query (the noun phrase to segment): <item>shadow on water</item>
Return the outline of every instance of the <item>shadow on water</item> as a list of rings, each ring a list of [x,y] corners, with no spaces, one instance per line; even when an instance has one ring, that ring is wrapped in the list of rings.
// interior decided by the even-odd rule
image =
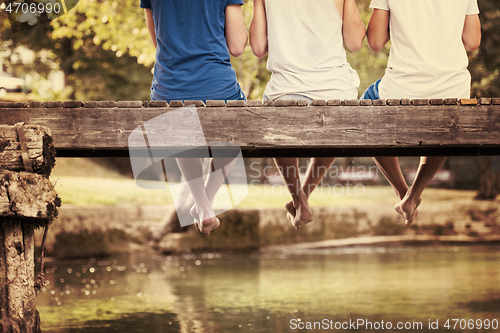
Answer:
[[[94,320],[88,321],[81,327],[72,327],[64,329],[64,332],[69,333],[99,333],[118,332],[123,333],[128,332],[145,333],[149,333],[153,332],[158,333],[176,333],[181,331],[179,322],[176,321],[176,314],[170,313],[164,313],[160,314],[152,313],[136,313],[134,314],[126,315],[117,320]]]

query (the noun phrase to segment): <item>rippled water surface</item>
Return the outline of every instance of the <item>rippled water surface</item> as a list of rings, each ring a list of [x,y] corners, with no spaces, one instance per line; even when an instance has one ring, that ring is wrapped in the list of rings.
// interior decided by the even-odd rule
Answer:
[[[119,257],[101,260],[55,261],[46,264],[46,277],[50,283],[37,299],[43,332],[250,332],[325,332],[327,328],[345,328],[336,331],[346,331],[349,321],[361,324],[356,327],[359,331],[428,331],[429,322],[438,324],[439,331],[462,331],[460,327],[474,320],[471,332],[484,331],[485,325],[489,323],[490,331],[499,332],[500,328],[491,329],[500,319],[500,247],[471,247],[357,248],[311,251],[282,254],[247,254],[229,255],[214,253],[179,256],[138,256]],[[404,325],[417,325],[408,330],[395,330],[397,323]],[[447,319],[465,319],[450,323],[450,330],[444,327]],[[388,323],[395,326],[388,330]]]

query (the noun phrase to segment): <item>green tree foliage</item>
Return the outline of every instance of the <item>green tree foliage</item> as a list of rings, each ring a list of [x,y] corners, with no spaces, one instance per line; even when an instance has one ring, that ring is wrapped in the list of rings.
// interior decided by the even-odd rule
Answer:
[[[479,8],[481,12],[480,14],[482,35],[481,47],[471,55],[469,68],[472,78],[472,96],[476,96],[493,97],[500,96],[500,4],[500,0],[478,0]]]
[[[144,100],[149,98],[149,87],[152,79],[151,70],[154,59],[154,49],[145,26],[143,12],[139,9],[136,1],[129,0],[121,1],[105,1],[99,2],[83,0],[72,10],[49,23],[12,34],[8,20],[2,20],[0,35],[4,42],[0,44],[0,49],[7,57],[4,62],[15,74],[33,72],[46,78],[51,70],[60,69],[64,72],[67,89],[61,98],[89,100]],[[35,53],[35,60],[27,64],[19,62],[19,46],[27,47]]]

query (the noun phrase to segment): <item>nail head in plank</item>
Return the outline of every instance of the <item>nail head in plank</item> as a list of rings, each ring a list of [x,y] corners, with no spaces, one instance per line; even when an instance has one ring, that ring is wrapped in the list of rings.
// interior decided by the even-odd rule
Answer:
[[[228,100],[227,102],[227,106],[230,107],[246,107],[246,101],[244,100]]]
[[[112,108],[116,107],[117,104],[116,101],[99,101],[99,108]]]
[[[247,106],[250,107],[261,107],[263,105],[262,100],[250,100],[248,101],[247,102]]]
[[[402,106],[407,106],[411,105],[411,99],[401,99],[401,101],[400,101]]]
[[[297,101],[295,100],[277,100],[275,101],[274,102],[274,106],[277,107],[282,107],[295,106],[297,105]]]
[[[387,105],[392,106],[399,106],[400,104],[400,99],[387,99]]]
[[[484,105],[490,105],[492,101],[492,99],[491,98],[487,98],[481,97],[483,98],[479,98],[479,104]]]
[[[325,100],[321,100],[317,99],[319,100],[311,100],[313,101],[309,104],[312,106],[325,106],[327,105],[327,101]]]
[[[223,100],[207,100],[206,103],[206,107],[225,107],[226,105],[225,101]]]
[[[83,104],[84,107],[87,108],[98,108],[99,106],[99,102],[97,101],[84,101]]]
[[[433,105],[443,105],[444,103],[444,99],[430,99],[430,104]]]
[[[380,99],[376,100],[373,100],[373,105],[376,106],[383,106],[387,105],[387,103],[385,99]]]
[[[118,101],[117,103],[117,107],[120,108],[142,108],[143,106],[143,102],[141,101]]]
[[[83,106],[83,102],[81,101],[63,101],[63,107],[66,108],[79,108]]]
[[[166,101],[151,101],[148,103],[148,107],[168,107],[168,102]]]
[[[333,100],[328,100],[327,103],[328,106],[340,106],[342,105],[341,100],[337,99]]]
[[[476,105],[478,104],[478,100],[475,98],[471,98],[473,99],[461,99],[460,102],[461,105]]]
[[[445,105],[454,105],[458,104],[458,99],[456,98],[448,98],[444,100]]]

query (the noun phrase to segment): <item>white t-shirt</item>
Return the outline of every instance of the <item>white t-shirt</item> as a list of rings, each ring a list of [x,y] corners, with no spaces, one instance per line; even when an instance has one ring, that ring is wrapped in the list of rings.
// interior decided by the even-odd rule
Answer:
[[[266,87],[265,94],[268,98],[273,100],[284,95],[295,94],[300,94],[312,99],[357,99],[358,94],[359,78],[355,70],[348,64],[343,44],[342,29],[342,19],[333,0],[316,0],[312,1],[296,0],[265,0],[268,31],[268,57],[267,68],[272,74],[271,78]]]
[[[462,41],[462,34],[466,15],[479,14],[477,0],[372,0],[369,8],[386,10],[390,12],[390,28],[391,48],[386,72],[379,85],[379,94],[382,99],[399,98],[470,98],[470,74],[467,69],[468,63],[468,57]]]

